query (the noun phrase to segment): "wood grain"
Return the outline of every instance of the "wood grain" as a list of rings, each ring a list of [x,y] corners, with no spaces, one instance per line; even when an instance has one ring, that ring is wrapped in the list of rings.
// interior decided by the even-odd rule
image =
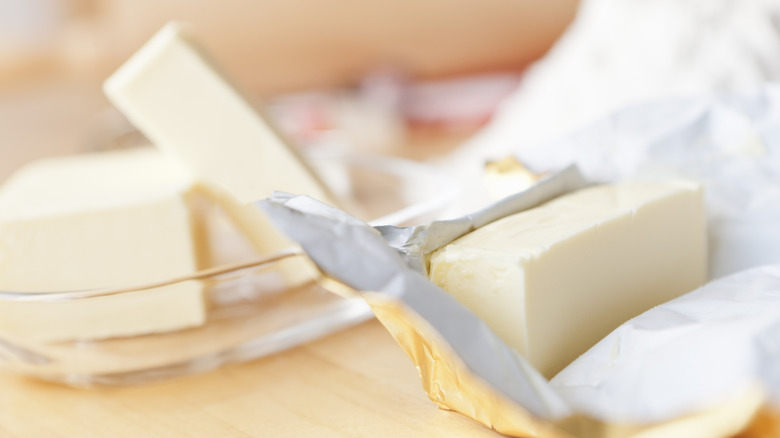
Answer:
[[[89,389],[76,389],[20,377],[7,373],[0,374],[0,435],[12,437],[211,437],[291,437],[308,436],[331,437],[394,436],[423,437],[486,437],[499,435],[460,415],[437,409],[422,391],[415,368],[383,328],[374,320],[335,335],[274,356],[244,364],[229,366],[218,371],[145,386]]]

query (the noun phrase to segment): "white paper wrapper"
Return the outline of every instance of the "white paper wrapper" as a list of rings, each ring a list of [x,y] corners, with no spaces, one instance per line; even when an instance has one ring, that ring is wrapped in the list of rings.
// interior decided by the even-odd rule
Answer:
[[[780,362],[780,271],[780,265],[770,265],[741,272],[715,281],[691,293],[650,310],[622,325],[551,380],[552,385],[567,401],[574,410],[607,421],[625,423],[654,423],[701,411],[720,405],[755,384],[780,396],[780,386],[776,380]]]

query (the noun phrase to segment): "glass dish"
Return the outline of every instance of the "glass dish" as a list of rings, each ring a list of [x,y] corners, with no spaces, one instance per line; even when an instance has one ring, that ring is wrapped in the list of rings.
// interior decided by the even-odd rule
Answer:
[[[28,301],[89,300],[99,296],[147,291],[187,281],[202,283],[210,307],[206,323],[199,327],[169,332],[108,339],[38,342],[6,335],[0,338],[0,366],[21,374],[76,386],[137,384],[215,369],[223,365],[257,358],[299,345],[372,318],[370,310],[360,299],[339,297],[312,282],[295,288],[279,287],[278,278],[267,268],[281,258],[302,256],[296,249],[262,258],[227,249],[214,267],[184,278],[174,278],[164,282],[123,289],[90,291],[30,293],[0,292],[0,305],[5,301]],[[458,191],[456,184],[448,177],[423,164],[396,158],[342,153],[320,153],[309,155],[309,162],[353,214],[374,224],[410,225],[427,221],[439,216],[453,201]],[[228,243],[236,237],[226,232],[223,241]]]

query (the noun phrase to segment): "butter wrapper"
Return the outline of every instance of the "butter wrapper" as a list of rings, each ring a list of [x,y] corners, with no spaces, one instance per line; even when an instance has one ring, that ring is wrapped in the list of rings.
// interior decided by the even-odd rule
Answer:
[[[298,242],[323,272],[329,289],[360,294],[371,306],[375,314],[418,367],[425,392],[439,407],[457,411],[503,434],[520,437],[647,438],[675,437],[726,438],[746,429],[762,408],[774,413],[774,401],[780,400],[780,265],[754,269],[716,281],[699,290],[647,312],[621,326],[549,382],[522,357],[496,336],[481,320],[426,278],[426,255],[478,227],[587,185],[575,167],[567,167],[520,192],[471,215],[415,227],[372,227],[340,211],[306,197],[278,193],[258,204],[286,234]]]

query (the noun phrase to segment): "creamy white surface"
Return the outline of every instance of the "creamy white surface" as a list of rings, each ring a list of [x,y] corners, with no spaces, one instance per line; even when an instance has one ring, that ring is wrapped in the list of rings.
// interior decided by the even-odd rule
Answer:
[[[177,23],[169,23],[103,84],[107,96],[156,146],[179,161],[194,174],[206,194],[226,211],[262,254],[271,254],[295,245],[277,231],[262,213],[249,203],[268,197],[275,190],[308,195],[325,202],[333,204],[330,194],[278,132],[271,121],[219,72],[183,26]],[[315,275],[310,263],[299,258],[281,262],[281,271],[290,285],[309,280]]]
[[[562,197],[536,208],[500,220],[476,230],[434,253],[430,260],[430,278],[481,317],[500,337],[527,357],[533,365],[549,378],[623,322],[655,305],[678,296],[703,284],[706,277],[706,229],[701,190],[693,183],[670,183],[666,184],[629,184],[588,188]]]
[[[0,190],[0,289],[11,291],[62,291],[127,286],[189,274],[197,270],[197,250],[187,199],[191,185],[189,179],[155,149],[142,149],[46,160],[21,168]],[[0,330],[20,336],[49,340],[130,335],[198,325],[204,321],[205,311],[201,288],[197,283],[179,285],[160,291],[58,303],[0,303]]]

